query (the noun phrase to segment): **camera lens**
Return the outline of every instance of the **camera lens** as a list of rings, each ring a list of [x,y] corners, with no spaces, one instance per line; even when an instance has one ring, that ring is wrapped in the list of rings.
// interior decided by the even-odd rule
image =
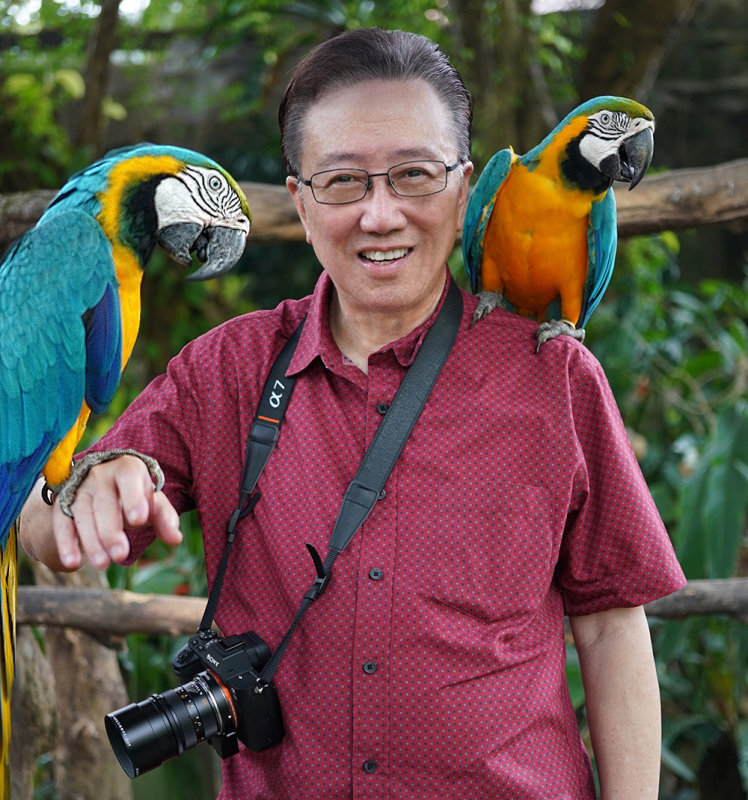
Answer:
[[[176,756],[217,734],[227,734],[236,730],[237,719],[232,694],[217,677],[207,670],[198,674],[188,683],[137,703],[130,704],[105,716],[105,725],[109,741],[120,764],[129,777],[133,778],[159,766],[166,760]]]

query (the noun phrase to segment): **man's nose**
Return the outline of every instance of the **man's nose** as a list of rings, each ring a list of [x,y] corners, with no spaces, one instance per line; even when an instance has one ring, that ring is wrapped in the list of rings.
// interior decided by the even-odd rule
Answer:
[[[363,212],[361,219],[361,226],[363,230],[375,232],[384,232],[403,226],[406,220],[403,211],[403,198],[395,192],[386,173],[370,175],[369,191],[361,201]]]

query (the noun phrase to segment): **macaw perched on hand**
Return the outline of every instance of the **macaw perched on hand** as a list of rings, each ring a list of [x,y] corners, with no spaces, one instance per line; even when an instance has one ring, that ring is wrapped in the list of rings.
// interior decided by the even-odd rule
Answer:
[[[642,179],[653,157],[654,117],[650,110],[635,101],[621,97],[603,96],[587,101],[568,114],[554,130],[524,156],[517,156],[510,147],[493,155],[471,193],[467,207],[462,245],[465,265],[473,292],[482,291],[473,322],[500,305],[539,321],[536,351],[547,340],[564,333],[583,341],[584,326],[607,288],[613,269],[617,243],[616,208],[612,185],[615,180],[629,182],[632,190]]]
[[[190,267],[194,251],[203,265],[188,277],[195,279],[214,278],[231,268],[243,253],[250,227],[250,214],[246,198],[233,178],[213,160],[189,150],[168,146],[140,145],[115,151],[72,177],[52,201],[35,226],[13,245],[0,265],[0,546],[2,550],[0,608],[3,648],[0,658],[2,776],[0,798],[8,796],[9,702],[14,665],[15,547],[14,521],[41,472],[51,487],[60,486],[69,475],[73,453],[80,440],[90,412],[101,413],[110,404],[136,339],[140,320],[140,284],[144,270],[157,243],[180,264]]]

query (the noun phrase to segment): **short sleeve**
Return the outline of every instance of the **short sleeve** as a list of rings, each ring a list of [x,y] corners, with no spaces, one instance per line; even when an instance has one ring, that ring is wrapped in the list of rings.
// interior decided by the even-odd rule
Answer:
[[[556,576],[563,595],[565,611],[570,615],[582,615],[617,607],[638,606],[675,591],[685,585],[685,578],[676,558],[671,542],[632,450],[621,416],[601,367],[593,357],[580,352],[570,363],[569,387],[577,450],[569,464],[574,471],[573,496],[562,542]]]
[[[196,367],[194,355],[195,343],[191,343],[169,363],[166,373],[153,380],[122,414],[108,432],[90,448],[90,452],[116,448],[130,448],[154,457],[158,460],[165,477],[164,492],[179,514],[194,509],[191,490],[195,465],[199,460],[202,419],[196,388],[199,384],[200,369]],[[155,538],[151,527],[128,531],[131,549],[127,564],[132,564]]]

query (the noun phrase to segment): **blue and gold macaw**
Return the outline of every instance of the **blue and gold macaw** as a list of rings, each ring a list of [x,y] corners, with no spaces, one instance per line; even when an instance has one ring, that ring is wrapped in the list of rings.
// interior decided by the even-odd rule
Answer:
[[[179,263],[189,267],[194,251],[202,265],[188,277],[196,279],[214,278],[231,268],[242,254],[251,225],[247,200],[234,179],[213,160],[189,150],[168,146],[140,145],[117,150],[73,176],[50,203],[35,227],[14,244],[0,265],[0,545],[2,549],[0,611],[4,649],[0,657],[2,779],[0,798],[8,796],[10,719],[9,704],[14,665],[14,638],[16,547],[14,520],[41,473],[50,486],[60,486],[68,476],[73,455],[91,412],[101,413],[111,401],[138,334],[140,315],[140,284],[144,270],[157,243]]]
[[[499,305],[538,320],[537,349],[547,340],[563,333],[584,340],[584,326],[606,290],[613,270],[617,243],[616,208],[612,185],[615,180],[628,182],[633,189],[643,177],[653,157],[654,118],[650,110],[635,101],[621,97],[603,96],[587,101],[568,114],[542,142],[523,156],[517,156],[510,147],[493,155],[471,193],[466,212],[462,246],[466,270],[474,293],[482,289],[474,322]]]

